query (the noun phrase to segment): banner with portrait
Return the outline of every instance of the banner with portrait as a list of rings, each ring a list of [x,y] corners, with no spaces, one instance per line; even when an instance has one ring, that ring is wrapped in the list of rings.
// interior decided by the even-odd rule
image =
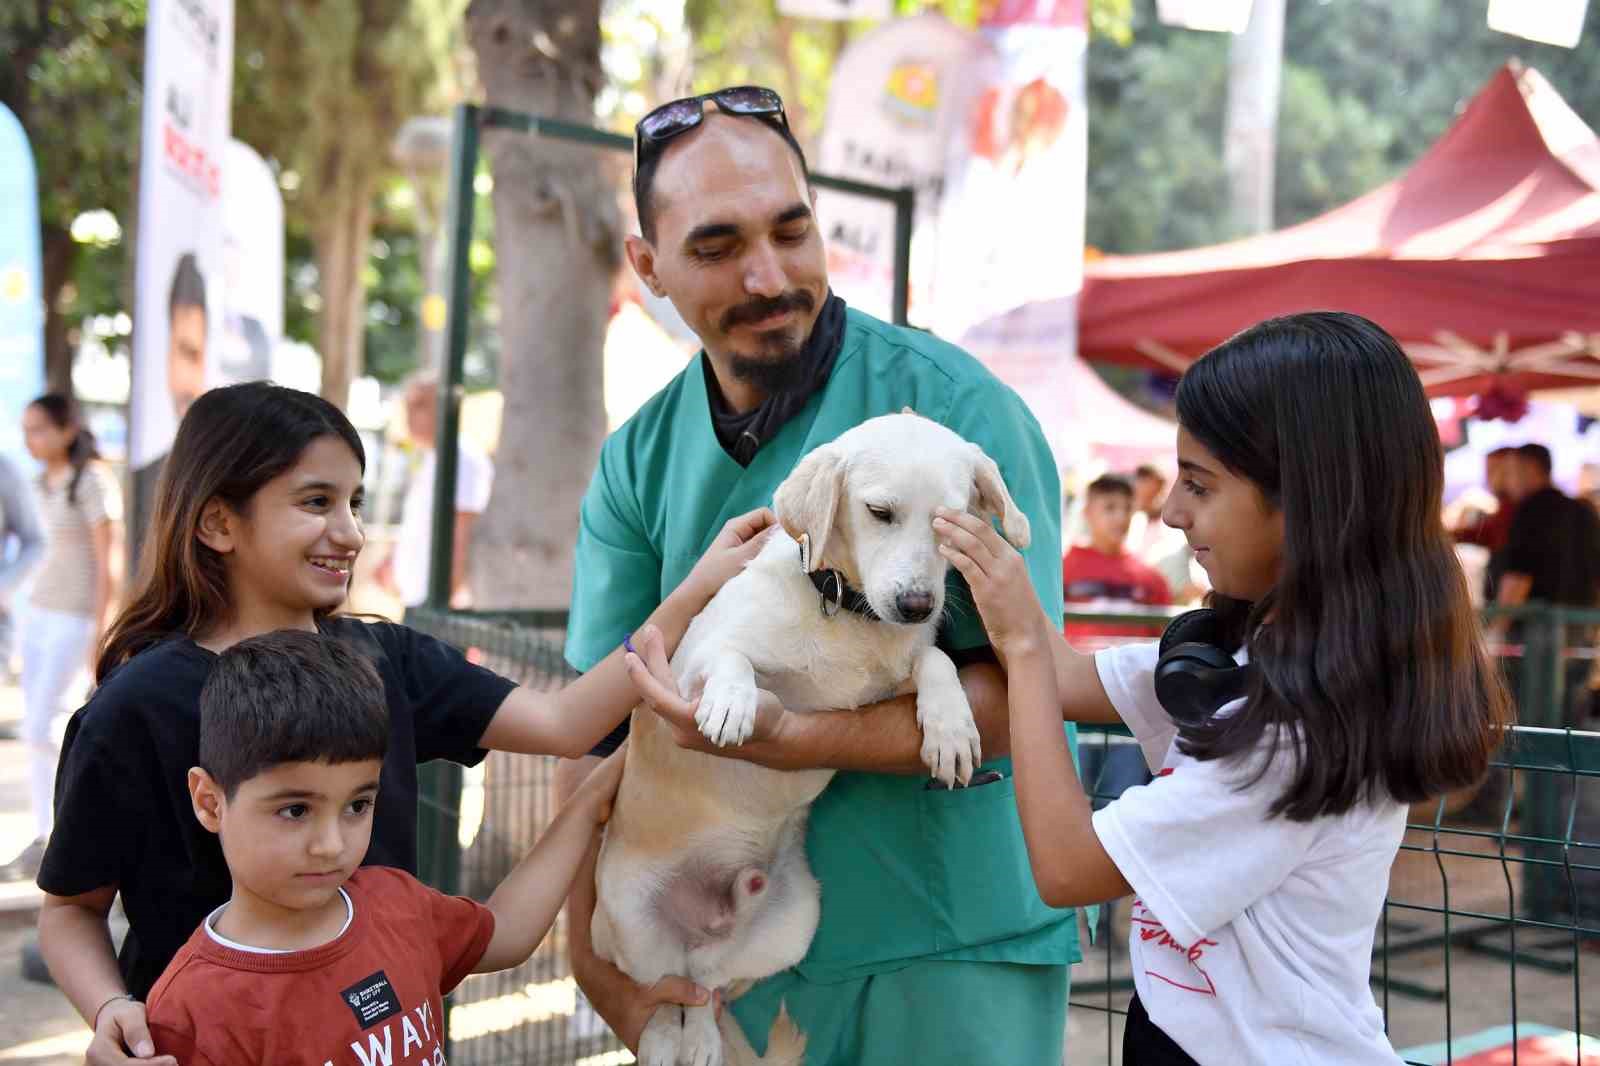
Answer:
[[[129,531],[136,551],[149,516],[156,484],[178,421],[191,402],[217,378],[213,355],[222,324],[220,293],[224,252],[223,175],[229,135],[233,28],[232,0],[150,0],[146,36],[132,366],[129,415],[129,467],[132,474]]]

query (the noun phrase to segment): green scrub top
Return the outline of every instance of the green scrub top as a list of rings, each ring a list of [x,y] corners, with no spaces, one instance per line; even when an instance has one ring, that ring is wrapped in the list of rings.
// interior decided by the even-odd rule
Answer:
[[[741,469],[714,436],[702,354],[606,441],[582,507],[565,658],[579,671],[589,670],[622,642],[687,574],[728,519],[771,502],[774,492],[802,456],[867,419],[910,407],[979,445],[996,461],[1017,504],[1030,520],[1032,540],[1024,555],[1038,597],[1049,617],[1062,616],[1059,477],[1039,426],[1020,398],[963,350],[922,332],[893,326],[850,309],[840,352],[827,384]],[[809,982],[845,981],[930,959],[1061,965],[1080,960],[1073,910],[1048,907],[1033,883],[1016,809],[1009,757],[983,764],[1004,774],[1003,780],[967,789],[929,790],[920,776],[840,772],[813,806],[806,840],[811,866],[822,887],[822,914],[817,934],[798,970]],[[988,644],[963,580],[951,570],[952,609],[939,643],[953,652]]]

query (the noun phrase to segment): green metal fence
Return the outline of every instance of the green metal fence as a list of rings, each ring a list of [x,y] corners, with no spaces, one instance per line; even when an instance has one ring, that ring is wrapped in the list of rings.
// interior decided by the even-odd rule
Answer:
[[[1518,640],[1502,649],[1520,704],[1520,720],[1483,788],[1414,807],[1391,877],[1385,914],[1376,934],[1372,982],[1394,1043],[1408,1063],[1600,1064],[1600,1041],[1578,1045],[1578,1033],[1600,1034],[1600,956],[1583,945],[1600,946],[1600,733],[1576,729],[1588,707],[1586,676],[1596,651],[1582,628],[1600,623],[1600,613],[1531,607],[1515,612]],[[452,997],[449,1012],[452,1062],[476,1066],[517,1063],[598,1066],[632,1061],[581,998],[565,965],[565,916],[528,964],[512,972],[470,978]],[[425,770],[420,815],[424,880],[484,899],[550,820],[554,758],[493,755],[481,771],[431,763]],[[564,612],[461,613],[428,608],[408,613],[406,622],[467,650],[475,660],[526,685],[555,689],[572,677],[562,658]],[[1121,1023],[1130,991],[1124,903],[1073,974],[1067,1061],[1119,1064]],[[1139,774],[1126,754],[1116,753],[1125,731],[1086,727],[1080,743],[1087,785],[1099,807]],[[1144,624],[1155,634],[1164,620],[1161,616],[1074,612],[1071,620]]]

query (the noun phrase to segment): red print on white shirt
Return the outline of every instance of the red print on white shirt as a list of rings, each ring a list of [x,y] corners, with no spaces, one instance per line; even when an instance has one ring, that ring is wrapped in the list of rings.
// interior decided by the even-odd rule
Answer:
[[[1169,949],[1183,956],[1204,983],[1203,988],[1197,984],[1187,984],[1151,969],[1145,971],[1146,975],[1162,981],[1179,989],[1213,997],[1217,995],[1216,987],[1200,963],[1207,947],[1216,945],[1216,940],[1202,939],[1187,947],[1177,942],[1140,900],[1134,899],[1131,920],[1142,943]]]

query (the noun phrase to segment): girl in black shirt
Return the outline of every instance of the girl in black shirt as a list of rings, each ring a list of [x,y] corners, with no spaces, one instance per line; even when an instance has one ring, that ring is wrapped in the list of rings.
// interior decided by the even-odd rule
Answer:
[[[98,659],[96,693],[69,723],[57,780],[56,826],[37,881],[46,894],[39,922],[41,948],[55,980],[95,1031],[88,1062],[117,1062],[152,1054],[141,997],[206,914],[229,898],[230,883],[217,838],[202,829],[192,812],[185,776],[198,760],[198,696],[217,654],[242,639],[281,628],[319,629],[349,642],[369,656],[384,680],[393,736],[366,862],[416,871],[416,764],[438,758],[476,764],[486,750],[583,756],[630,711],[636,699],[618,651],[565,690],[552,694],[527,690],[470,663],[450,646],[399,625],[336,617],[364,540],[361,519],[364,450],[355,430],[339,409],[312,394],[259,382],[215,389],[198,398],[184,417],[162,476],[138,592],[111,627]],[[689,576],[651,618],[675,642],[718,587],[758,551],[772,516],[763,509],[730,521]],[[119,891],[131,927],[119,958],[114,959],[105,917]]]

